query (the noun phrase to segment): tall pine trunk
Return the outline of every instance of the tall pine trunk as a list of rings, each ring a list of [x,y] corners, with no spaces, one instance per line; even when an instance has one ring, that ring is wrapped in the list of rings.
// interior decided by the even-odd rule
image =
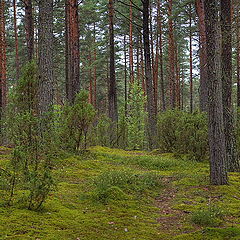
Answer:
[[[39,83],[39,110],[42,117],[47,113],[52,110],[53,100],[53,0],[40,0],[39,3],[39,72],[40,76]]]
[[[207,107],[208,100],[207,83],[207,76],[206,57],[207,59],[206,53],[207,55],[206,48],[206,34],[205,17],[204,4],[204,0],[196,0],[196,7],[198,18],[199,38],[199,45],[200,65],[200,92],[199,96],[200,104],[200,110],[206,112],[207,112],[208,108]]]
[[[66,51],[65,56],[66,87],[66,93],[67,99],[69,103],[73,104],[76,96],[80,89],[80,64],[79,41],[79,30],[78,7],[78,0],[65,0],[65,42],[66,46],[65,47]]]
[[[227,166],[229,171],[234,171],[239,170],[239,161],[237,156],[236,147],[236,140],[234,130],[234,122],[232,100],[232,22],[231,11],[232,9],[231,0],[221,0],[221,22],[222,42],[221,46],[222,46],[221,56],[222,68],[222,75],[223,109],[223,114],[225,135],[227,156]]]
[[[129,24],[129,57],[130,73],[130,83],[133,83],[134,81],[134,71],[133,54],[133,15],[132,0],[130,0],[129,19],[130,19]]]
[[[159,20],[158,18],[159,32],[159,56],[160,74],[160,82],[161,100],[161,107],[162,111],[165,111],[166,109],[165,90],[164,85],[164,81],[163,64],[163,50],[162,29],[162,19],[161,4],[160,0],[158,0],[158,12]]]
[[[25,29],[26,35],[27,51],[28,61],[31,61],[34,57],[34,24],[33,13],[32,0],[26,0],[24,1],[25,9]]]
[[[240,107],[240,4],[238,1],[238,4],[236,6],[237,25],[237,47],[236,45],[237,51],[237,58],[236,56],[237,64],[237,106]]]
[[[17,15],[16,0],[13,0],[14,17],[14,28],[15,44],[15,57],[16,73],[16,78],[18,81],[19,77],[19,49],[18,36],[17,19]]]
[[[169,74],[169,100],[171,108],[175,108],[176,104],[176,95],[175,72],[175,55],[174,38],[173,27],[172,12],[172,8],[173,4],[172,0],[168,0],[168,22],[169,34],[168,38],[169,43],[168,48]]]
[[[192,114],[193,110],[193,55],[192,38],[193,38],[192,33],[192,7],[190,3],[189,10],[189,49],[190,55],[189,59],[190,71],[190,111]]]
[[[153,83],[152,69],[150,51],[150,47],[149,34],[150,36],[149,27],[149,0],[144,0],[142,1],[143,5],[143,39],[144,47],[145,67],[146,89],[147,96],[147,100],[148,122],[148,127],[149,143],[149,147],[150,149],[154,149],[156,145],[157,120],[156,117],[156,108],[154,100]]]
[[[5,10],[4,12],[5,6],[5,2],[4,0],[0,0],[0,85],[1,83],[0,90],[0,106],[1,116],[2,118],[2,113],[5,107],[6,107],[7,99],[7,93],[6,74],[6,43],[5,20]]]
[[[114,4],[113,0],[109,0],[109,38],[110,54],[109,71],[110,69],[109,82],[109,91],[108,95],[109,105],[109,116],[113,123],[117,123],[118,119],[117,102],[116,80],[115,67],[115,52],[114,33]]]
[[[223,114],[222,87],[220,68],[220,57],[219,51],[220,45],[219,41],[220,35],[220,31],[218,21],[218,9],[217,0],[205,0],[204,8],[205,8],[206,39],[207,45],[207,70],[208,76],[207,80],[208,82],[208,105],[209,127],[209,136],[210,158],[210,178],[211,184],[216,185],[222,185],[228,183],[227,171],[226,162],[226,150],[224,129]]]
[[[95,109],[97,108],[97,69],[96,65],[97,55],[96,37],[96,24],[94,21],[94,60],[93,58],[94,62],[93,78],[93,101]]]

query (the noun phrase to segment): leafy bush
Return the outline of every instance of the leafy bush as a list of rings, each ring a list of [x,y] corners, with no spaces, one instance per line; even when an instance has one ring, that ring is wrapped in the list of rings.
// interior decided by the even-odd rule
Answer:
[[[217,226],[221,223],[221,219],[223,216],[223,212],[220,208],[211,206],[207,209],[202,209],[197,211],[192,214],[191,221],[196,224],[202,226],[216,227]]]
[[[96,144],[98,145],[110,147],[110,137],[109,130],[111,125],[111,121],[109,117],[104,114],[105,115],[101,115],[98,117],[96,127],[95,126],[94,130],[96,134]]]
[[[158,122],[158,131],[159,147],[162,152],[171,152],[183,154],[189,154],[193,158],[197,160],[202,160],[206,158],[208,153],[208,137],[207,120],[205,114],[196,112],[192,114],[176,110],[171,110],[166,112],[159,115]]]
[[[144,95],[140,85],[137,82],[132,84],[131,83],[130,90],[128,101],[128,114],[126,119],[127,127],[127,136],[128,148],[136,150],[137,149],[144,149],[146,136],[145,135],[145,127],[146,115],[145,108],[146,98]]]
[[[94,119],[95,115],[95,111],[92,105],[88,103],[88,92],[82,90],[76,97],[75,101],[73,105],[69,105],[65,107],[62,116],[62,120],[63,122],[60,136],[62,145],[63,148],[68,149],[75,151],[79,151],[81,149],[86,149],[87,145],[87,134],[90,127]]]
[[[141,193],[146,190],[151,189],[155,187],[161,186],[161,180],[160,176],[155,173],[135,174],[129,171],[112,171],[110,172],[106,172],[97,177],[94,182],[95,188],[95,199],[101,202],[106,203],[110,200],[126,199],[128,197],[127,194],[133,192]]]

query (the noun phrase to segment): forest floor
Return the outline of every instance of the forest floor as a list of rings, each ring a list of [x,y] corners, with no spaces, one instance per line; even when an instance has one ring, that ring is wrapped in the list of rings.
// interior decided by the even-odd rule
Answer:
[[[128,151],[98,147],[93,147],[86,153],[80,156],[65,156],[54,161],[54,174],[57,184],[56,190],[52,192],[41,211],[29,211],[15,200],[15,204],[9,208],[4,205],[4,194],[0,189],[0,239],[11,239],[60,240],[64,239],[81,240],[167,240],[175,239],[194,240],[227,239],[240,239],[240,173],[230,173],[230,184],[226,186],[210,186],[208,178],[209,171],[208,163],[201,163],[185,159],[185,157],[172,154],[151,154],[146,152]],[[10,158],[10,149],[0,148],[0,167],[5,168]]]

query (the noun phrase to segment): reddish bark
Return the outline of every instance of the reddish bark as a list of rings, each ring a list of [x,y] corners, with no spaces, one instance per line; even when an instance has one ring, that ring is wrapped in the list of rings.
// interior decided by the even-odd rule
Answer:
[[[79,41],[79,30],[78,7],[78,1],[76,0],[66,0],[66,17],[65,21],[66,25],[66,88],[67,100],[71,103],[73,103],[76,95],[79,91],[80,87],[80,64]]]
[[[199,42],[200,42],[199,46],[200,62],[200,110],[203,111],[207,112],[208,93],[207,92],[207,70],[206,61],[207,57],[206,46],[206,35],[205,16],[204,4],[203,0],[196,0],[196,9],[198,17],[199,38]]]

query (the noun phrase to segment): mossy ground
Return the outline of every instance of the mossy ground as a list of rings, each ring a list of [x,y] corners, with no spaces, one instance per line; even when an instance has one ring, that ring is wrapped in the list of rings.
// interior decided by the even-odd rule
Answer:
[[[230,186],[211,187],[208,182],[208,163],[199,163],[186,159],[182,156],[175,156],[171,154],[150,154],[145,152],[127,151],[98,147],[92,147],[87,154],[79,156],[68,156],[54,161],[54,175],[58,184],[56,191],[52,192],[41,211],[36,212],[28,210],[17,203],[17,195],[15,199],[15,204],[11,207],[4,206],[4,192],[0,190],[0,239],[51,239],[110,240],[152,240],[191,239],[195,240],[222,239],[240,239],[240,174],[236,173],[230,174]],[[118,179],[118,173],[125,172],[134,174],[140,179],[148,174],[146,181],[139,181],[137,187],[130,181],[119,180],[119,186],[114,186],[117,180],[112,181],[112,186],[105,184],[111,184],[111,181],[103,181],[106,201],[100,201],[96,196],[99,192],[97,180],[102,179],[110,172],[114,172],[114,177]],[[213,207],[222,213],[220,217],[216,216],[216,227],[193,223],[192,216],[196,213],[207,210]],[[5,168],[10,157],[9,149],[0,148],[0,167]],[[156,175],[159,177],[160,184],[155,184]]]

